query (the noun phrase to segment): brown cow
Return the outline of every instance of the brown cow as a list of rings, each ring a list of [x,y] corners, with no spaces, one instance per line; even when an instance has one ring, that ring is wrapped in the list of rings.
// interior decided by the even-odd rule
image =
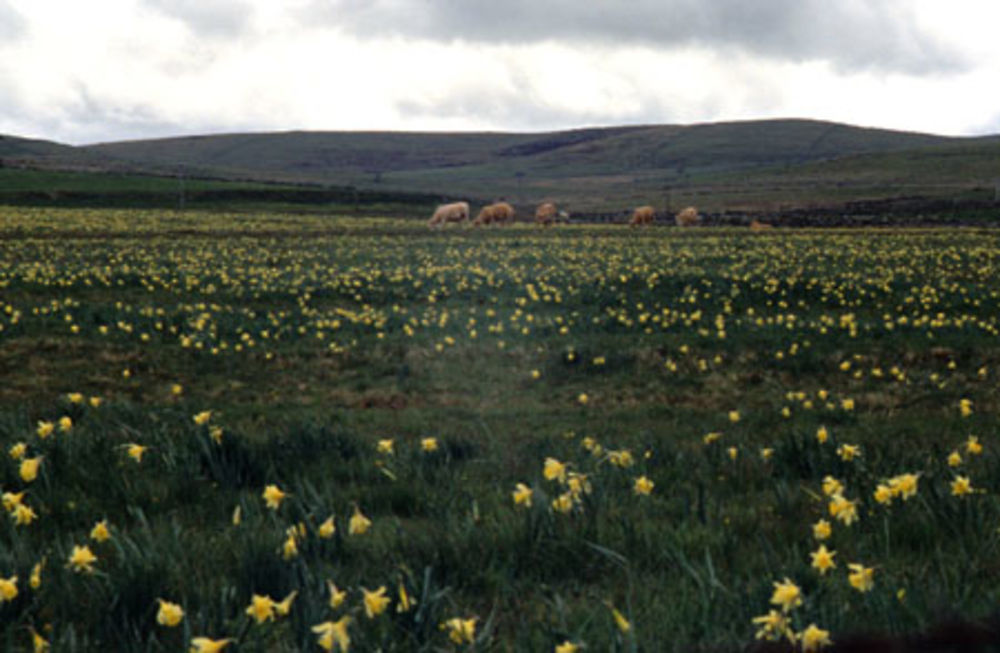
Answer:
[[[556,205],[551,202],[545,202],[537,207],[535,214],[536,223],[545,226],[551,226],[556,220],[558,213]]]
[[[700,220],[696,207],[689,206],[678,213],[675,217],[675,222],[677,226],[684,227],[697,225]]]
[[[439,227],[449,222],[460,222],[468,220],[470,212],[469,203],[463,201],[438,206],[429,220],[428,225],[432,227]]]
[[[758,231],[771,229],[772,225],[768,223],[761,222],[755,219],[750,223],[750,229],[753,231]]]
[[[487,225],[493,223],[502,224],[506,222],[513,222],[515,218],[515,209],[508,203],[502,201],[483,207],[473,222],[474,225]]]
[[[637,226],[653,224],[655,217],[655,209],[651,206],[639,206],[635,209],[629,222],[630,226]]]

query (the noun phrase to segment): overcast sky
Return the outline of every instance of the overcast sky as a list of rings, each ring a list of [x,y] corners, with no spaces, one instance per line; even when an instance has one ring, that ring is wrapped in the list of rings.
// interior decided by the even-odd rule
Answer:
[[[806,117],[873,126],[947,134],[1000,133],[1000,0],[86,0],[0,0],[0,133],[50,139],[73,144],[198,133],[288,130],[478,130],[537,131],[599,125],[702,122],[779,117]]]

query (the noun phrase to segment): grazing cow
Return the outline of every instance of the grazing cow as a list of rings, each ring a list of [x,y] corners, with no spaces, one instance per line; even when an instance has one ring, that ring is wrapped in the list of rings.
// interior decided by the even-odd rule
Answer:
[[[571,222],[571,217],[569,212],[564,210],[560,210],[557,215],[556,222],[567,223]]]
[[[696,207],[689,206],[678,213],[675,217],[675,222],[677,226],[684,227],[697,225],[700,220]]]
[[[535,214],[536,223],[545,226],[551,226],[556,220],[558,213],[555,203],[550,202],[546,202],[537,207]]]
[[[495,222],[501,224],[508,222],[513,222],[515,218],[515,209],[508,203],[502,201],[483,207],[473,222],[474,225],[487,225]]]
[[[750,229],[753,231],[758,231],[771,229],[772,225],[768,223],[761,222],[755,219],[750,223]]]
[[[470,212],[469,204],[463,201],[440,205],[434,212],[427,224],[432,227],[439,227],[449,222],[460,222],[468,220]]]
[[[653,224],[655,216],[655,209],[651,206],[640,206],[635,209],[629,222],[630,226],[637,226]]]

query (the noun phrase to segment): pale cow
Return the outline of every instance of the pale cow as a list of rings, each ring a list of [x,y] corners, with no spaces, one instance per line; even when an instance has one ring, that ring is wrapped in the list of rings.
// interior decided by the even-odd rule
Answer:
[[[655,217],[655,209],[651,206],[639,206],[634,210],[629,223],[632,227],[636,226],[649,225],[653,224]]]
[[[440,227],[449,222],[462,222],[469,219],[470,210],[468,202],[461,201],[438,206],[429,220],[428,225],[432,227]]]
[[[513,222],[515,218],[515,210],[509,203],[501,201],[483,207],[473,222],[474,225],[488,225],[494,223],[502,224],[508,222]]]
[[[696,208],[692,206],[689,206],[678,213],[675,217],[675,222],[677,226],[684,227],[693,226],[699,223],[700,219]]]
[[[551,202],[545,202],[537,207],[535,214],[535,219],[537,224],[545,226],[550,226],[555,222],[559,213],[555,204]]]

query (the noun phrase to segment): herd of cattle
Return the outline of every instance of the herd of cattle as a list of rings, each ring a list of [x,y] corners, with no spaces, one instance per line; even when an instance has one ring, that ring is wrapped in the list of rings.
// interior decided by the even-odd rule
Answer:
[[[516,214],[514,207],[505,201],[500,201],[483,207],[475,218],[471,220],[471,225],[480,226],[495,224],[500,225],[515,222]],[[461,201],[438,206],[427,224],[432,227],[441,227],[448,223],[468,222],[470,218],[470,207],[468,202]],[[558,222],[569,222],[569,214],[565,211],[559,210],[553,202],[545,202],[537,207],[535,213],[535,223],[544,226],[550,226]],[[634,209],[629,224],[634,227],[654,224],[656,210],[651,206],[641,206]],[[684,227],[695,226],[700,222],[700,217],[696,208],[692,206],[682,210],[675,215],[676,226]],[[749,227],[755,231],[772,228],[770,224],[753,220]]]

